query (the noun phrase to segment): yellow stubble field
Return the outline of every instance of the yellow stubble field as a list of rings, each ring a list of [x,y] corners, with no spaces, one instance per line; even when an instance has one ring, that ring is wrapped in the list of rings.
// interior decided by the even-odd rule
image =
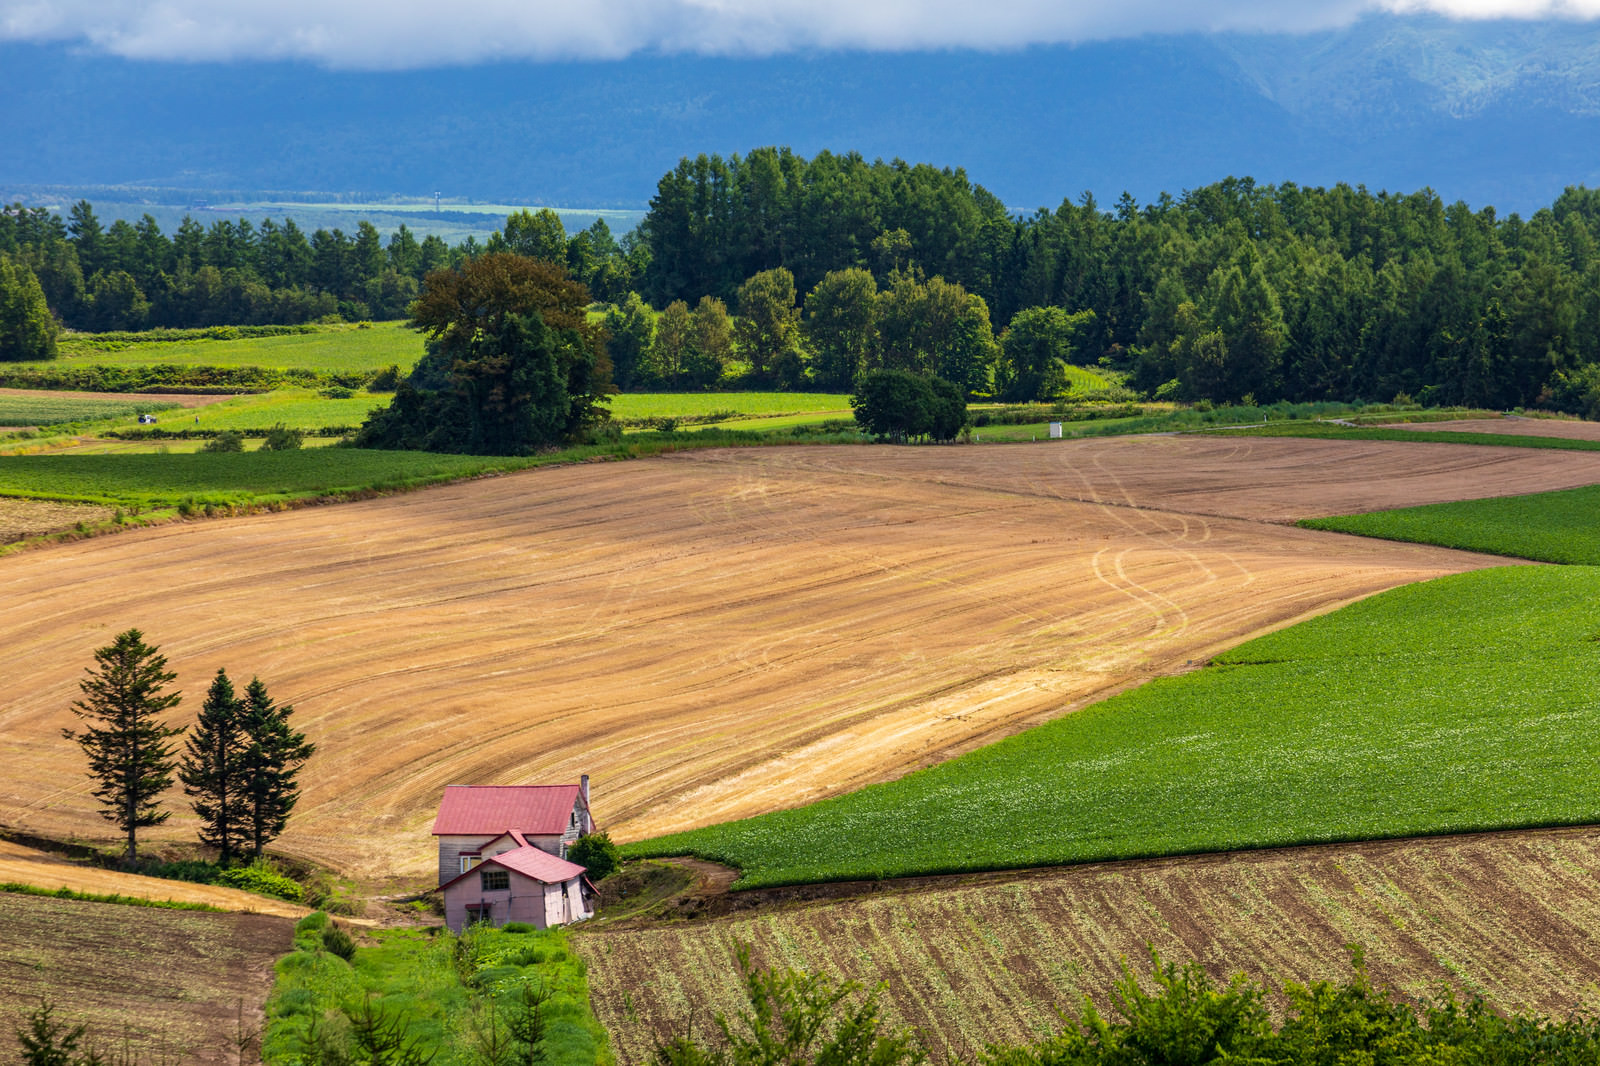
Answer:
[[[567,781],[591,773],[598,819],[622,840],[808,802],[896,775],[991,741],[1276,627],[1395,585],[1505,560],[1300,530],[1281,524],[1301,516],[1600,482],[1600,456],[1584,453],[1382,443],[1165,437],[990,448],[750,448],[541,470],[346,505],[162,527],[51,547],[0,561],[0,822],[47,834],[114,835],[98,817],[80,752],[60,735],[93,649],[135,626],[168,655],[186,696],[174,720],[191,721],[213,672],[224,666],[240,684],[259,674],[321,749],[303,775],[305,792],[280,848],[371,882],[428,880],[432,861],[428,829],[443,785]],[[191,838],[195,825],[175,792],[176,815],[148,839]]]

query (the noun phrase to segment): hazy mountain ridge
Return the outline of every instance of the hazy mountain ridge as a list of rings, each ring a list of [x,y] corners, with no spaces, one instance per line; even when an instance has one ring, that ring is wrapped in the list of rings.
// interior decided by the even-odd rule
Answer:
[[[1142,200],[1238,174],[1305,184],[1351,183],[1407,191],[1427,184],[1448,198],[1526,211],[1548,202],[1567,184],[1600,182],[1600,33],[1593,22],[1454,23],[1434,18],[1366,18],[1345,30],[1298,36],[1226,35],[1146,38],[998,53],[828,53],[756,59],[645,56],[618,63],[505,64],[401,73],[329,71],[297,63],[209,64],[140,63],[33,45],[0,45],[0,92],[11,102],[0,139],[0,184],[147,184],[199,189],[291,189],[463,197],[640,207],[679,156],[781,144],[808,156],[824,148],[959,167],[1021,211],[1091,191],[1107,202],[1125,188]]]

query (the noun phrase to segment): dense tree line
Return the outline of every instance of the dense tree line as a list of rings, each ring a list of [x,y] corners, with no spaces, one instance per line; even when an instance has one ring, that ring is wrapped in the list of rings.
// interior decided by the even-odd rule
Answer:
[[[0,359],[42,358],[53,354],[53,328],[48,343],[37,340],[41,325],[32,293],[37,289],[60,326],[89,331],[301,323],[336,316],[349,321],[405,317],[427,274],[491,251],[515,251],[562,263],[603,299],[620,299],[631,286],[639,253],[630,239],[617,242],[603,220],[569,238],[554,211],[518,212],[485,243],[470,237],[453,247],[434,234],[420,239],[404,224],[386,238],[365,220],[350,235],[337,228],[306,233],[291,218],[280,222],[219,219],[206,226],[187,216],[169,237],[148,214],[135,224],[120,219],[105,227],[88,202],[79,201],[65,218],[47,209],[13,204],[0,210]],[[13,340],[5,324],[22,317],[8,306],[26,302],[31,319],[26,339]]]
[[[810,160],[763,148],[743,157],[686,159],[662,179],[641,229],[646,250],[640,290],[656,306],[708,296],[734,302],[746,280],[780,268],[791,273],[805,309],[812,379],[832,385],[863,369],[898,367],[909,350],[929,370],[973,388],[977,376],[934,365],[938,341],[902,342],[897,308],[882,295],[914,284],[955,286],[978,301],[1002,348],[991,356],[990,386],[1015,398],[1051,393],[1052,359],[1110,363],[1146,392],[1193,399],[1387,400],[1404,393],[1426,401],[1504,407],[1535,404],[1600,414],[1600,192],[1575,187],[1527,219],[1445,202],[1430,190],[1402,196],[1349,187],[1266,186],[1235,178],[1142,206],[1125,194],[1109,212],[1089,197],[1018,218],[962,172],[823,153]],[[925,331],[948,300],[932,296],[910,319]],[[975,303],[967,324],[973,349],[983,348]]]

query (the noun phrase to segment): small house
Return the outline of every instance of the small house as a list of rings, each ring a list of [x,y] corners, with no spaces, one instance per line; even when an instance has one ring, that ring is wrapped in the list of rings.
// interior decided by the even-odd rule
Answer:
[[[521,786],[447,786],[433,829],[439,848],[439,885],[444,897],[447,926],[456,933],[471,922],[524,922],[542,928],[592,917],[594,892],[582,867],[566,860],[566,847],[579,837],[595,831],[589,807],[589,778],[585,774],[578,784]]]

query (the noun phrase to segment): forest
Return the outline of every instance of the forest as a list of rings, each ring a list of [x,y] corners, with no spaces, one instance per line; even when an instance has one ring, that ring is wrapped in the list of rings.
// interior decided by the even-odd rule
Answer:
[[[1088,196],[1019,216],[962,171],[823,152],[808,160],[786,149],[760,148],[743,156],[686,158],[661,179],[641,226],[617,240],[602,223],[568,236],[554,211],[518,212],[488,242],[418,239],[403,227],[385,239],[373,226],[307,235],[291,222],[186,221],[170,239],[150,222],[101,226],[86,202],[65,217],[16,205],[0,213],[0,252],[12,260],[11,277],[31,270],[55,319],[69,328],[90,330],[400,317],[430,271],[497,250],[559,261],[605,307],[616,381],[621,388],[729,386],[850,388],[862,373],[882,369],[936,373],[976,396],[1047,400],[1068,391],[1073,364],[1120,372],[1129,389],[1161,400],[1394,400],[1504,408],[1535,406],[1600,416],[1600,192],[1576,186],[1527,218],[1445,201],[1428,189],[1402,195],[1342,185],[1322,189],[1233,178],[1141,205],[1125,193],[1108,211]]]

